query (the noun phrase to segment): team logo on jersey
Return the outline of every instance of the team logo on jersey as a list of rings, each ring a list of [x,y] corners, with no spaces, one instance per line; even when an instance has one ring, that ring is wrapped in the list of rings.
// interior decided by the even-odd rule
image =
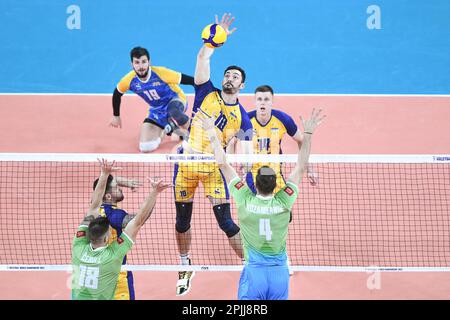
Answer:
[[[161,83],[157,81],[156,81],[152,83],[152,86],[157,86],[161,85]]]
[[[235,187],[238,191],[243,185],[243,183],[240,181],[235,184]]]
[[[86,231],[79,231],[76,233],[76,237],[78,238],[85,237],[86,235]]]
[[[214,193],[216,194],[220,194],[220,189],[216,188],[218,189],[215,189]]]
[[[236,120],[237,118],[237,116],[232,112],[230,112],[231,117],[232,115]]]
[[[125,241],[120,237],[118,237],[117,240],[118,243],[121,244]]]
[[[140,83],[136,83],[135,86],[135,87],[137,90],[141,90],[142,89]]]
[[[290,196],[292,196],[294,193],[293,189],[289,188],[291,187],[287,187],[284,189],[284,193],[285,192]]]
[[[276,132],[280,129],[278,128],[271,128],[271,130],[270,128],[271,132]]]

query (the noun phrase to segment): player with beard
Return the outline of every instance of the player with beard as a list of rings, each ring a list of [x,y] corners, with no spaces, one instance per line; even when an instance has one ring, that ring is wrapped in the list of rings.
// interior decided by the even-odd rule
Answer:
[[[210,79],[210,59],[215,50],[204,45],[198,53],[194,79],[195,83],[195,94],[193,110],[194,114],[191,123],[188,140],[183,141],[182,146],[177,152],[187,154],[209,154],[213,153],[207,133],[203,129],[198,114],[204,114],[214,119],[217,133],[223,147],[234,137],[240,140],[244,153],[252,153],[252,126],[246,111],[239,102],[238,97],[239,93],[244,87],[246,74],[244,70],[237,66],[230,66],[226,68],[222,82],[222,90],[215,88]],[[176,163],[174,173],[174,190],[176,209],[176,236],[181,265],[191,265],[189,254],[191,242],[191,234],[190,225],[193,208],[193,197],[200,181],[203,185],[205,194],[210,201],[219,227],[226,235],[231,246],[238,256],[243,258],[242,246],[238,227],[231,217],[229,194],[224,176],[216,163]],[[175,294],[184,295],[189,291],[194,271],[180,271]],[[228,30],[234,19],[230,14],[224,14],[220,24],[226,31],[229,36],[236,29]],[[215,23],[219,24],[217,15]]]
[[[121,128],[120,108],[121,104],[121,97],[126,91],[130,90],[142,97],[150,107],[148,115],[141,127],[139,148],[141,152],[151,152],[158,148],[165,133],[170,135],[174,132],[182,137],[186,135],[186,131],[189,125],[189,118],[185,113],[187,109],[187,101],[184,93],[179,86],[179,84],[194,85],[194,78],[190,76],[163,67],[151,66],[150,56],[147,50],[141,47],[134,47],[130,53],[133,70],[123,77],[119,82],[113,94],[112,105],[113,103],[113,117],[110,122],[110,126],[117,128]]]
[[[128,187],[133,191],[143,184],[138,181],[121,177],[114,177],[111,173],[108,177],[105,191],[99,211],[99,215],[108,218],[110,225],[110,233],[111,235],[108,241],[108,244],[115,242],[130,221],[135,217],[135,214],[129,214],[124,210],[119,208],[118,204],[124,200],[124,196],[121,187]],[[119,275],[116,289],[114,297],[114,300],[135,300],[135,296],[133,276],[132,271],[121,271]],[[99,180],[100,179],[96,179],[93,184],[93,189],[95,190]],[[127,256],[125,256],[122,264],[126,264]]]

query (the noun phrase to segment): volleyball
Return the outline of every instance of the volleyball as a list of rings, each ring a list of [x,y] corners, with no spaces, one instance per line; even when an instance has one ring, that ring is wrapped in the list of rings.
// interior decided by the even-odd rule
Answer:
[[[213,49],[217,48],[221,46],[226,42],[227,38],[227,34],[224,28],[221,26],[217,24],[209,24],[203,29],[202,34],[202,39],[206,46]]]

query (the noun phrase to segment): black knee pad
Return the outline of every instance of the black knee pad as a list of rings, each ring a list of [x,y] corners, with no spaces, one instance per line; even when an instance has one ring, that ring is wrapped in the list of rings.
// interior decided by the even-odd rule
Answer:
[[[192,202],[188,203],[182,202],[175,202],[176,206],[176,223],[175,227],[177,232],[180,233],[184,233],[190,229],[190,225],[192,214],[193,203]]]
[[[177,100],[174,100],[170,101],[167,108],[169,116],[176,121],[179,126],[181,126],[188,122],[189,118],[185,113],[184,115],[184,105],[181,101]]]
[[[220,228],[226,233],[227,237],[232,237],[237,234],[240,230],[240,229],[234,222],[231,217],[230,204],[226,203],[222,204],[214,206],[213,205],[213,209],[215,216]]]

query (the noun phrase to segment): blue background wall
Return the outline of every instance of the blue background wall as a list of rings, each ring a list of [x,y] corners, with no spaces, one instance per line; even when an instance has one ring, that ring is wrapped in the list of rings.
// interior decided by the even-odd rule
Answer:
[[[236,18],[234,25],[238,29],[224,46],[215,52],[212,62],[212,80],[218,85],[226,65],[236,64],[244,67],[248,75],[247,87],[243,92],[251,92],[258,84],[269,83],[280,93],[450,93],[450,0],[371,0],[342,0],[256,1],[252,0],[206,1],[164,1],[136,0],[130,1],[84,0],[1,0],[0,23],[0,92],[103,93],[111,93],[119,79],[130,70],[129,51],[134,45],[148,47],[154,65],[162,65],[189,74],[194,72],[196,55],[202,44],[199,34],[205,25],[214,21],[214,15],[230,11]],[[368,5],[377,4],[381,10],[381,30],[369,30],[366,25]],[[81,29],[69,30],[65,24],[70,15],[65,11],[73,3],[81,8]],[[192,92],[192,87],[184,86],[185,92]]]

